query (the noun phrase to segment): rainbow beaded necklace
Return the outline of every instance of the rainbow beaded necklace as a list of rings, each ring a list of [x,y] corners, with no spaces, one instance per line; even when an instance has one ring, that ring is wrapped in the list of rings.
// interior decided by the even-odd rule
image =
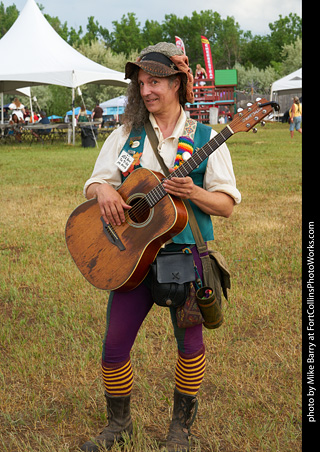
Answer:
[[[177,152],[174,164],[174,169],[176,169],[188,159],[193,154],[194,150],[194,137],[197,125],[196,121],[190,118],[187,118],[183,134],[179,139],[178,143]]]

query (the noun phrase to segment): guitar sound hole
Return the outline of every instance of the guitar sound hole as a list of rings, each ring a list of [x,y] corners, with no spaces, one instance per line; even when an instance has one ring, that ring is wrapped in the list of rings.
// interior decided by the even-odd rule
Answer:
[[[129,202],[129,205],[131,205],[131,209],[128,210],[129,217],[132,222],[135,223],[142,224],[140,223],[145,223],[148,219],[150,215],[150,208],[147,202],[144,198],[138,197],[133,199]]]

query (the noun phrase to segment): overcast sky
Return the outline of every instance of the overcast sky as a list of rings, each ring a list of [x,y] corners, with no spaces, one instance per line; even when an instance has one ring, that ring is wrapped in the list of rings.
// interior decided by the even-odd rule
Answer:
[[[44,6],[44,13],[59,18],[61,22],[67,22],[69,28],[74,27],[77,32],[80,24],[85,32],[88,19],[92,15],[101,26],[113,31],[112,21],[118,21],[129,12],[135,13],[142,27],[147,19],[156,21],[160,23],[165,20],[165,14],[174,14],[178,17],[191,16],[193,11],[210,10],[217,11],[224,20],[228,16],[233,16],[235,21],[239,23],[241,30],[250,31],[255,35],[265,35],[270,33],[269,24],[279,19],[279,15],[287,16],[291,13],[295,13],[302,17],[302,0],[201,0],[197,2],[193,0],[161,0],[154,2],[146,0],[40,0],[36,2]],[[15,4],[20,12],[28,0],[1,0],[5,7]]]

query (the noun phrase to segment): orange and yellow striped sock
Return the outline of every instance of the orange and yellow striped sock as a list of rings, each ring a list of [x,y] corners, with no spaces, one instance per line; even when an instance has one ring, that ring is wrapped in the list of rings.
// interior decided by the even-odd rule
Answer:
[[[182,356],[179,352],[179,357],[176,365],[175,372],[175,381],[176,387],[180,392],[191,395],[196,395],[199,389],[204,376],[206,362],[203,348],[200,353],[196,356],[192,355],[192,358],[187,357],[187,355]]]
[[[126,396],[130,395],[132,389],[133,383],[133,375],[130,357],[127,361],[118,364],[114,364],[102,363],[102,375],[105,389],[109,395],[116,396]]]

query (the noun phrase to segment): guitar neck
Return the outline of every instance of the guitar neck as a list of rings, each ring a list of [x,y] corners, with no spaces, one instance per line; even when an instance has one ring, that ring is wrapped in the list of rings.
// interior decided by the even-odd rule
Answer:
[[[228,139],[232,136],[234,132],[232,130],[228,125],[222,131],[215,136],[201,148],[197,149],[187,161],[186,161],[168,176],[167,175],[166,179],[170,179],[174,177],[186,177],[195,169],[205,160]],[[156,205],[167,193],[163,187],[162,182],[147,194],[146,199],[150,208]]]

